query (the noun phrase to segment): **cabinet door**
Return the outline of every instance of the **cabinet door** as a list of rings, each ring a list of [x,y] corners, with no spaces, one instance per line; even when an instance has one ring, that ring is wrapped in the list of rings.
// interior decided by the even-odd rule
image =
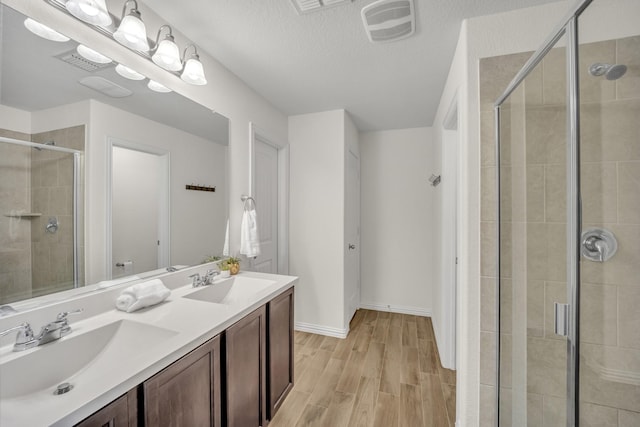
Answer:
[[[221,427],[220,370],[220,338],[216,337],[174,363],[161,372],[143,383],[145,414],[145,426],[155,426]]]
[[[228,328],[226,334],[227,423],[229,427],[257,427],[266,425],[266,321],[266,310],[263,306]]]
[[[114,401],[76,425],[76,427],[137,427],[137,394],[136,389],[134,389]]]
[[[268,328],[267,337],[269,368],[268,381],[269,403],[269,418],[271,420],[293,386],[293,333],[294,311],[294,290],[292,288],[286,292],[270,301],[268,305]]]

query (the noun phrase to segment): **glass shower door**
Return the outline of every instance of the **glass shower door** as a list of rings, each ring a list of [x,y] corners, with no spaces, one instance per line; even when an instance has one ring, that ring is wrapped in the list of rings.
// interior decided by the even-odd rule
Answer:
[[[640,426],[640,27],[637,22],[637,13],[623,8],[612,10],[608,2],[596,1],[579,17],[580,99],[582,230],[580,338],[579,415],[580,426]],[[636,13],[632,32],[625,31],[624,23]]]
[[[500,242],[499,265],[500,289],[500,354],[499,361],[500,393],[499,426],[566,426],[568,338],[554,333],[554,303],[567,303],[567,140],[566,36],[562,36],[499,107],[500,169]]]

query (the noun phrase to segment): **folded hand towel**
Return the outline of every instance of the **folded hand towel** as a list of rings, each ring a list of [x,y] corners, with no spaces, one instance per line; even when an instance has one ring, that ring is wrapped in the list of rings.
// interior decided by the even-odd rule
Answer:
[[[116,299],[116,307],[120,310],[130,313],[143,308],[157,304],[165,300],[170,295],[171,291],[165,287],[160,279],[154,279],[148,281],[136,284],[124,289],[120,296]]]
[[[249,210],[245,209],[243,214],[241,226],[241,232],[240,253],[248,257],[257,257],[260,253],[260,244],[258,235],[256,213],[255,209],[251,209]]]

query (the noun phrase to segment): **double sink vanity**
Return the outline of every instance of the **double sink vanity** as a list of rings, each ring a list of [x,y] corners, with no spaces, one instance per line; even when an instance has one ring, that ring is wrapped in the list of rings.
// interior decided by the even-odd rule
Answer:
[[[216,279],[209,286],[193,287],[188,276],[206,269],[207,264],[163,275],[159,278],[172,290],[170,297],[161,304],[132,313],[115,310],[114,301],[125,285],[103,290],[90,290],[58,303],[0,319],[0,329],[4,330],[26,321],[37,327],[56,318],[56,313],[85,309],[82,313],[67,318],[72,331],[59,339],[22,351],[13,351],[14,333],[4,337],[0,351],[0,426],[146,426],[169,425],[196,426],[263,426],[267,424],[293,385],[293,287],[297,281],[296,277],[246,272],[227,278]]]

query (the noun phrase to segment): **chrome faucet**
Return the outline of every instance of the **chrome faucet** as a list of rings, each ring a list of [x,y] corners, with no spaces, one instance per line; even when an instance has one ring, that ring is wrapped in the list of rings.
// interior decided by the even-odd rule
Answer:
[[[221,273],[214,269],[209,269],[203,277],[198,273],[193,274],[187,277],[192,278],[192,285],[195,289],[195,287],[205,286],[213,284],[214,278]]]
[[[3,336],[15,331],[18,331],[14,345],[13,351],[23,351],[34,347],[38,345],[38,341],[34,337],[33,331],[30,326],[28,322],[24,322],[16,326],[0,332],[0,336]]]
[[[13,351],[23,351],[52,341],[57,340],[71,332],[71,327],[69,326],[67,316],[73,314],[81,313],[84,309],[79,309],[68,312],[63,312],[58,314],[56,320],[49,323],[42,328],[38,336],[35,336],[31,327],[28,322],[24,322],[12,328],[0,332],[0,337],[12,332],[18,331],[13,349]]]
[[[37,338],[38,342],[38,345],[40,345],[59,339],[71,332],[71,327],[69,326],[67,316],[73,314],[80,314],[84,309],[78,309],[68,312],[63,312],[58,314],[55,321],[49,323],[42,328]]]

